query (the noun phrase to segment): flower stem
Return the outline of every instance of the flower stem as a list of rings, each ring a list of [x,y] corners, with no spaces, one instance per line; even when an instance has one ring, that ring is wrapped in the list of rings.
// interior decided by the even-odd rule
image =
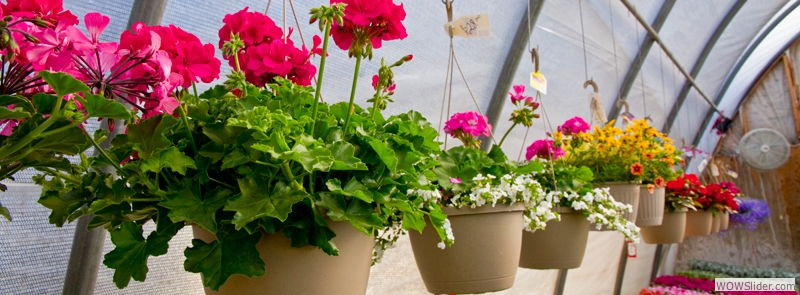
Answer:
[[[498,146],[502,147],[502,145],[504,141],[506,138],[518,123],[515,122],[506,132],[499,143]]]
[[[16,152],[20,150],[34,140],[43,132],[53,124],[60,118],[61,108],[63,98],[59,96],[56,101],[56,103],[50,116],[47,120],[30,132],[24,136],[21,140],[14,144],[10,146],[6,146],[0,149],[0,159],[3,159]]]
[[[353,112],[354,101],[359,73],[361,60],[363,58],[359,55],[356,55],[356,63],[351,91],[347,113],[344,125],[343,132],[346,136],[351,116]]]
[[[234,59],[236,67],[236,71],[241,73],[242,72],[241,69],[238,57],[238,52],[234,53]],[[247,87],[242,87],[245,89],[241,89],[243,92],[244,96],[247,96]]]
[[[126,172],[121,169],[118,162],[116,164],[114,160],[111,159],[111,158],[105,151],[104,149],[99,146],[99,145],[86,130],[83,130],[84,135],[86,136],[95,148],[99,155],[105,159],[121,176],[128,176]]]
[[[182,106],[178,106],[179,113],[181,117],[182,122],[185,126],[185,130],[186,134],[187,135],[190,142],[190,146],[191,146],[194,153],[196,156],[198,153],[198,151],[190,129],[190,127],[185,110]]]
[[[373,122],[377,121],[376,120],[376,115],[378,112],[378,105],[379,101],[378,97],[380,97],[380,94],[382,90],[382,87],[379,82],[376,88],[376,92],[375,97],[373,102],[372,117]]]
[[[315,91],[314,104],[312,110],[312,119],[311,128],[310,132],[313,137],[314,132],[318,109],[320,94],[321,96],[321,88],[322,84],[327,52],[329,38],[330,36],[331,23],[329,20],[326,24],[324,36],[320,63],[317,80],[317,83]]]

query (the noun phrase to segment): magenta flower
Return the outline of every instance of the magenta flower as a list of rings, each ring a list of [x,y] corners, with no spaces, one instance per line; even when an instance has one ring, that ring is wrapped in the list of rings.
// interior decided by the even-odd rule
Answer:
[[[526,159],[529,160],[533,159],[534,157],[542,159],[553,160],[557,159],[565,155],[565,151],[560,147],[556,148],[553,144],[553,140],[545,139],[542,139],[535,141],[527,148],[526,155]]]
[[[379,81],[379,75],[374,75],[372,78],[372,86],[374,90],[377,90]],[[396,84],[393,84],[388,87],[383,88],[382,91],[384,93],[390,92],[393,93],[396,89]]]
[[[330,33],[338,47],[344,50],[348,50],[352,55],[355,51],[363,55],[362,49],[369,41],[374,49],[381,48],[382,42],[407,38],[407,32],[402,22],[406,16],[403,4],[397,5],[391,0],[331,0],[331,4],[342,3],[346,4],[342,25],[335,22]]]
[[[6,4],[0,3],[0,11],[4,17],[11,15],[17,17],[35,18],[48,21],[55,25],[57,23],[67,25],[74,25],[78,24],[78,18],[69,11],[63,9],[62,0],[7,0]]]
[[[444,132],[458,139],[457,133],[462,133],[477,137],[482,135],[487,137],[491,136],[491,131],[492,127],[488,122],[488,118],[479,114],[476,112],[465,112],[461,113],[456,113],[445,123]]]
[[[521,101],[525,101],[527,105],[528,102],[533,103],[533,97],[524,95],[525,87],[526,86],[519,84],[521,85],[514,85],[513,88],[514,92],[509,92],[510,98],[512,102],[516,105],[517,103]],[[538,108],[538,104],[537,102],[537,106]]]
[[[450,179],[449,177],[449,181],[453,184],[458,184],[462,183],[461,179],[457,178],[455,178],[451,177]]]
[[[585,120],[580,117],[576,116],[568,120],[562,125],[558,126],[557,130],[561,132],[565,135],[569,135],[588,132],[590,130],[590,126]]]

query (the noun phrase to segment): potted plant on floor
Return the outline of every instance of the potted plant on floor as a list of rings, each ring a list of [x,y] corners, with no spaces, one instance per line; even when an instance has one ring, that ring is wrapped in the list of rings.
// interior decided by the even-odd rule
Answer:
[[[437,163],[431,156],[439,153],[436,130],[418,113],[413,111],[386,118],[381,113],[394,89],[392,69],[411,60],[410,54],[391,64],[381,62],[369,110],[354,104],[355,84],[350,101],[331,105],[319,101],[329,37],[333,29],[334,40],[356,58],[356,79],[361,58],[372,56],[372,48],[380,48],[380,41],[404,38],[402,6],[382,0],[373,19],[358,19],[356,7],[339,4],[312,9],[312,21],[319,21],[324,33],[312,49],[296,46],[272,20],[260,13],[243,10],[225,17],[219,44],[234,70],[225,83],[198,95],[193,85],[213,56],[213,46],[192,41],[197,38],[175,27],[135,25],[133,32],[124,32],[120,48],[150,55],[156,73],[168,72],[168,61],[191,76],[140,90],[145,98],[162,92],[173,102],[130,122],[126,134],[115,137],[111,148],[72,167],[84,174],[75,176],[77,181],[58,176],[39,182],[45,187],[40,202],[53,210],[51,222],[59,226],[78,217],[94,213],[90,228],[103,227],[110,231],[115,248],[105,256],[104,264],[115,270],[114,281],[122,289],[132,279],[142,281],[146,278],[148,257],[166,254],[168,241],[185,225],[191,224],[196,237],[185,251],[185,270],[201,274],[207,294],[365,294],[372,257],[377,256],[406,229],[423,230],[426,215],[441,238],[445,239],[444,218],[439,204],[406,192],[430,187],[431,169]],[[119,180],[107,172],[87,171],[87,167],[115,166]],[[154,220],[156,229],[144,237],[143,224]],[[315,54],[321,57],[319,73],[309,59]],[[316,73],[316,88],[309,87]]]
[[[648,244],[669,244],[682,242],[684,238],[687,225],[687,210],[696,211],[695,200],[699,192],[699,183],[693,174],[688,174],[680,176],[673,180],[667,182],[665,190],[665,210],[661,224],[653,226],[642,226],[641,229],[642,240]]]
[[[531,173],[543,169],[537,161],[522,165],[508,159],[500,147],[511,129],[488,154],[480,150],[480,137],[491,137],[491,127],[484,116],[475,112],[456,113],[445,123],[444,132],[461,141],[463,145],[442,152],[438,159],[439,163],[433,170],[437,176],[435,182],[438,188],[434,191],[417,192],[419,196],[435,195],[448,217],[447,225],[449,237],[456,240],[442,241],[434,232],[410,233],[411,242],[417,264],[428,291],[434,293],[479,293],[497,291],[509,288],[513,285],[519,259],[522,235],[523,211],[543,197],[541,186],[531,177]],[[517,108],[512,115],[513,127],[517,125],[529,126],[538,115],[533,113],[538,107],[531,97],[522,96],[524,86],[517,85],[511,99]]]
[[[88,122],[103,117],[113,129],[115,121],[128,119],[132,116],[125,106],[114,99],[126,99],[112,91],[103,91],[101,81],[92,76],[83,75],[88,69],[88,65],[78,66],[75,59],[95,60],[96,48],[108,45],[86,37],[77,27],[78,18],[68,11],[63,10],[61,1],[51,1],[52,6],[45,10],[34,5],[28,6],[19,1],[15,3],[1,4],[3,21],[0,25],[0,53],[0,66],[3,70],[0,79],[0,181],[13,180],[13,174],[28,168],[33,168],[48,175],[61,175],[74,180],[73,172],[67,157],[81,155],[90,147],[96,146],[106,138],[103,130],[92,135],[84,128]],[[95,13],[86,14],[87,26],[97,27],[104,19]],[[11,212],[0,203],[0,215],[11,221]],[[137,86],[129,81],[115,81],[121,86]],[[74,78],[58,71],[72,71],[80,80]],[[134,64],[138,58],[134,56],[127,61],[127,65]],[[71,38],[76,40],[71,44],[61,41]],[[0,182],[0,192],[5,191],[7,187]],[[131,101],[143,102],[135,98],[126,98]],[[155,77],[149,82],[157,82]]]

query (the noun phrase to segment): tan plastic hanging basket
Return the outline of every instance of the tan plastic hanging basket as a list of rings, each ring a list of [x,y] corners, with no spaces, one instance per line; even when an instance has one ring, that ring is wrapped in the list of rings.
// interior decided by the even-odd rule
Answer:
[[[632,206],[632,212],[623,212],[623,219],[634,222],[636,221],[640,196],[639,197],[640,190],[638,184],[631,184],[624,182],[610,182],[608,183],[595,185],[595,187],[599,187],[601,188],[605,187],[609,188],[609,192],[615,201]],[[599,229],[591,225],[590,230],[593,231],[610,231],[613,230],[605,226],[603,226]]]
[[[721,214],[721,217],[722,215],[720,222],[720,230],[727,230],[729,226],[729,221],[730,215],[727,211]]]
[[[507,289],[513,286],[519,260],[523,223],[522,219],[523,205],[518,203],[512,206],[499,204],[494,207],[487,205],[474,209],[445,207],[443,212],[448,215],[455,239],[454,245],[444,249],[437,248],[440,239],[436,231],[432,229],[428,219],[426,229],[421,233],[411,230],[409,235],[416,262],[423,280],[428,291],[435,294],[455,294],[492,292]]]
[[[665,244],[680,243],[683,241],[686,228],[686,219],[687,209],[684,208],[683,210],[674,212],[664,212],[662,222],[660,225],[654,226],[644,226],[640,227],[640,232],[643,242],[647,244]]]
[[[656,226],[661,224],[664,215],[665,197],[665,188],[655,188],[652,194],[645,186],[640,186],[638,211],[636,217],[635,224],[640,227],[645,226]]]
[[[711,234],[714,234],[719,232],[721,223],[722,215],[723,214],[719,213],[717,215],[712,217],[712,225]]]
[[[296,294],[311,295],[349,295],[366,293],[372,259],[372,252],[374,245],[374,238],[355,229],[347,222],[335,222],[326,219],[330,228],[335,232],[336,236],[333,240],[339,250],[339,256],[330,256],[316,247],[308,246],[301,248],[291,247],[290,240],[280,232],[272,235],[264,234],[256,246],[260,253],[260,257],[266,263],[266,272],[264,276],[249,278],[233,274],[217,292],[205,287],[205,295],[254,295],[258,294],[279,295],[292,295]],[[193,224],[194,237],[207,242],[215,240],[215,235]]]
[[[685,237],[705,236],[710,234],[712,229],[713,224],[713,220],[712,213],[708,211],[700,210],[702,211],[688,211],[686,217],[686,224]]]
[[[557,207],[557,211],[561,217],[560,221],[554,220],[548,221],[545,229],[532,232],[524,231],[523,236],[522,248],[519,263],[519,267],[531,269],[571,269],[580,267],[582,262],[587,245],[589,232],[589,222],[582,213],[568,208]]]

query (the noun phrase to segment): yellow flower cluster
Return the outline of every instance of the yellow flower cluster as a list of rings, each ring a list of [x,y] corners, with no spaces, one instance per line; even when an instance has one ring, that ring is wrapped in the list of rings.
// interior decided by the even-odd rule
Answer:
[[[614,126],[614,120],[602,127],[596,125],[591,132],[573,134],[567,138],[559,132],[553,133],[553,138],[557,145],[561,143],[566,153],[565,160],[576,165],[584,165],[593,169],[598,180],[605,181],[636,181],[641,180],[647,183],[663,183],[663,179],[673,179],[675,173],[672,167],[679,159],[680,153],[672,143],[672,139],[649,125],[645,119],[640,119],[627,126],[624,130]]]

